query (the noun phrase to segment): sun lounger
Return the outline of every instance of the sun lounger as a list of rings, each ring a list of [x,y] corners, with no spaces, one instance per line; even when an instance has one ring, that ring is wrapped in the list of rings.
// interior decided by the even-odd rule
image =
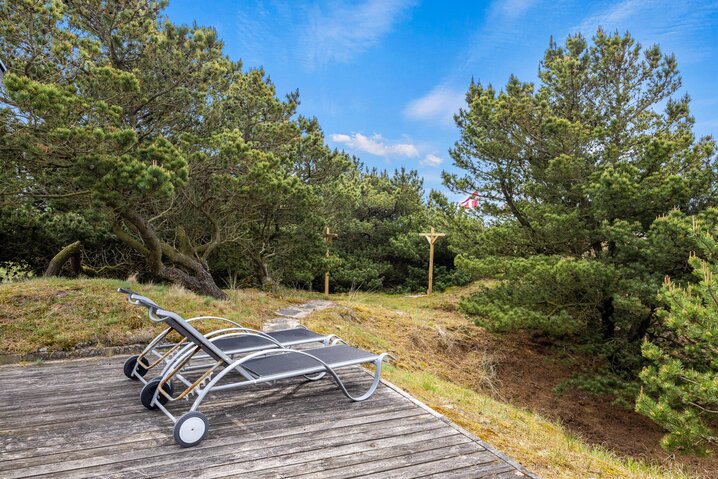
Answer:
[[[291,378],[304,377],[310,380],[317,380],[327,375],[331,376],[345,396],[354,401],[364,401],[374,393],[380,381],[382,363],[393,356],[387,353],[377,354],[350,347],[338,338],[334,339],[329,346],[307,350],[294,350],[278,346],[274,348],[251,353],[238,359],[230,357],[209,338],[203,335],[178,314],[162,309],[146,298],[130,293],[128,300],[142,304],[148,308],[150,319],[156,322],[163,322],[187,340],[188,344],[177,353],[165,368],[161,376],[148,382],[144,387],[141,394],[142,403],[149,409],[159,409],[174,422],[174,439],[180,446],[189,447],[199,444],[207,435],[208,423],[206,416],[197,409],[210,392],[234,389]],[[372,363],[375,367],[374,378],[368,389],[362,395],[354,395],[349,392],[337,374],[338,369]],[[195,354],[205,354],[213,362],[193,381],[179,373]],[[166,406],[182,399],[189,398],[190,393],[196,395],[188,412],[178,417],[174,416]],[[173,380],[183,383],[186,389],[175,394]]]
[[[236,356],[266,349],[281,347],[288,348],[314,343],[320,343],[326,346],[337,336],[333,335],[323,335],[309,330],[302,326],[294,328],[266,333],[241,326],[238,322],[215,316],[201,316],[187,319],[187,323],[206,321],[225,323],[228,327],[210,332],[206,336],[220,349],[231,358]],[[144,377],[149,371],[163,364],[168,365],[174,356],[187,345],[187,338],[175,343],[165,342],[165,338],[173,329],[168,327],[154,338],[139,355],[130,356],[124,363],[124,373],[128,378],[141,381],[146,384],[148,382]],[[163,309],[150,299],[125,288],[121,288],[117,290],[127,295],[130,303],[150,308]],[[208,355],[198,354],[193,357],[194,361],[206,359]],[[143,302],[137,301],[132,297],[143,297]],[[184,369],[199,367],[195,364],[189,365]]]

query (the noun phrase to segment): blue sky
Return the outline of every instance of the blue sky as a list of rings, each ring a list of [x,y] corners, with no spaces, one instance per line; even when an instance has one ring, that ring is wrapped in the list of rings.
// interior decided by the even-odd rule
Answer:
[[[264,66],[281,95],[298,88],[301,101],[300,114],[318,117],[330,145],[359,156],[366,165],[392,169],[403,166],[420,171],[427,187],[445,191],[440,178],[441,170],[453,170],[448,151],[460,135],[451,116],[463,104],[465,91],[472,77],[485,84],[504,85],[511,73],[526,81],[536,81],[538,63],[552,36],[559,43],[570,33],[582,32],[590,36],[599,25],[608,30],[630,31],[643,45],[658,43],[665,52],[675,52],[683,78],[683,90],[691,95],[697,135],[718,134],[718,1],[617,0],[612,1],[542,0],[448,1],[377,0],[351,1],[171,0],[167,13],[174,22],[214,26],[225,43],[225,51],[232,59],[242,59],[246,68]]]

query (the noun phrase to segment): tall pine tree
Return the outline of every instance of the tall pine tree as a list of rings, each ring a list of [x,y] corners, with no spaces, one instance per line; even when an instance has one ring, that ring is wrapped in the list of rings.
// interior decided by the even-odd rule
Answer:
[[[445,174],[445,183],[456,192],[478,191],[482,212],[491,226],[476,238],[476,249],[457,259],[457,264],[478,277],[493,277],[501,281],[463,302],[463,310],[476,315],[479,321],[493,328],[537,330],[584,344],[599,345],[607,361],[607,371],[632,381],[640,368],[640,343],[656,322],[656,293],[666,273],[682,279],[690,273],[683,258],[695,247],[686,216],[703,212],[717,201],[715,142],[709,137],[698,139],[693,135],[688,96],[675,96],[682,83],[674,56],[663,54],[658,46],[643,48],[633,37],[599,30],[590,42],[580,35],[569,36],[563,47],[552,43],[541,60],[538,85],[511,77],[503,91],[472,82],[466,97],[468,106],[455,118],[462,134],[451,154],[462,174]],[[715,221],[716,211],[706,212],[707,221]]]

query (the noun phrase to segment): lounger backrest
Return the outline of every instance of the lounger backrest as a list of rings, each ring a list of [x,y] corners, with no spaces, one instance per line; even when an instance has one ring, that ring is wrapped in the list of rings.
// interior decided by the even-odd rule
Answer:
[[[166,324],[178,333],[196,345],[207,354],[214,359],[218,361],[222,361],[228,364],[232,362],[229,357],[186,321],[182,317],[175,313],[166,310],[153,308],[155,316],[163,319]]]
[[[179,315],[173,312],[163,309],[152,300],[144,296],[140,295],[129,289],[125,288],[118,288],[119,292],[129,295],[130,299],[146,307],[151,312],[150,317],[154,316],[165,323],[179,334],[196,345],[212,358],[218,361],[223,361],[227,363],[231,363],[231,359],[204,336]]]

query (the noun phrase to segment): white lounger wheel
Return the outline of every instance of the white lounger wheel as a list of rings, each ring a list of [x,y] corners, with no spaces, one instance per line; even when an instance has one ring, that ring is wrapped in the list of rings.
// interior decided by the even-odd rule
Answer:
[[[197,445],[206,437],[208,430],[208,421],[205,415],[197,411],[192,411],[185,414],[175,423],[173,432],[174,438],[177,444],[183,447],[191,447]]]

